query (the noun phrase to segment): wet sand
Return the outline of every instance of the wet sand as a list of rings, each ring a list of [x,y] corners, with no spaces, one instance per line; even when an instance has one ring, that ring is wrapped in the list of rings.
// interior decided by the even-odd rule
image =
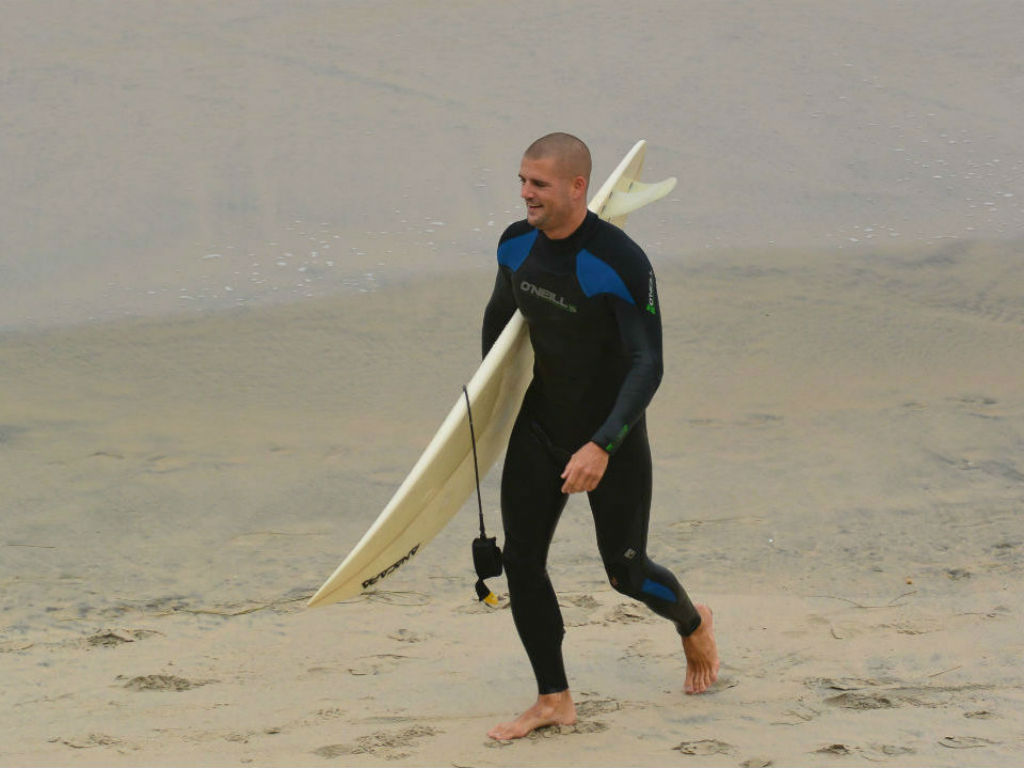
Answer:
[[[1020,154],[1019,5],[996,2],[678,3],[641,4],[627,17],[620,2],[457,3],[429,11],[412,2],[93,4],[6,2],[0,44],[6,173],[0,175],[0,631],[0,763],[7,765],[848,765],[1018,765],[1024,748],[1020,577],[1024,568],[1024,271],[1024,159]],[[705,697],[683,696],[683,660],[674,631],[609,589],[584,501],[572,500],[553,546],[551,569],[568,627],[565,652],[581,722],[507,745],[488,741],[486,730],[529,705],[535,689],[508,612],[476,603],[469,545],[477,530],[473,502],[412,561],[362,599],[310,611],[303,604],[372,521],[417,458],[478,362],[480,317],[492,283],[496,235],[520,214],[514,177],[522,146],[550,129],[574,130],[590,142],[599,181],[638,138],[649,139],[647,178],[680,177],[672,197],[632,216],[628,227],[655,263],[664,310],[666,375],[648,416],[656,461],[651,553],[715,610],[723,663],[721,682]],[[497,472],[484,479],[485,510],[497,530]]]

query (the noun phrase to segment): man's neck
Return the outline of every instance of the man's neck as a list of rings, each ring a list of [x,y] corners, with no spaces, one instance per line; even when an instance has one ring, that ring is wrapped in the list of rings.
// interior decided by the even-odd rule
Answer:
[[[563,240],[568,238],[574,234],[582,225],[586,218],[588,210],[585,206],[562,226],[554,230],[543,230],[546,237],[551,240]]]

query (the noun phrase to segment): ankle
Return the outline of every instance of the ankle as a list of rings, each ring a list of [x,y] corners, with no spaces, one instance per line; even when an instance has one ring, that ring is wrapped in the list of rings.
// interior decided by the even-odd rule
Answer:
[[[539,707],[547,709],[558,710],[574,706],[569,690],[566,690],[558,692],[538,695],[537,704]]]

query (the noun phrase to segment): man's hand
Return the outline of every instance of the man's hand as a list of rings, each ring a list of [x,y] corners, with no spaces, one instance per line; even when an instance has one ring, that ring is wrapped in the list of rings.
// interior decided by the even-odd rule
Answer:
[[[595,489],[605,473],[609,459],[609,454],[594,442],[589,442],[573,454],[560,477],[566,481],[561,488],[563,493],[570,494],[584,491],[588,492]]]

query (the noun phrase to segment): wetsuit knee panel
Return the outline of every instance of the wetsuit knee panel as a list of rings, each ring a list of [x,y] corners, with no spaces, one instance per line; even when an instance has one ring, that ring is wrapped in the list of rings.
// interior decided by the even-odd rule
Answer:
[[[629,548],[624,554],[614,561],[605,564],[606,572],[611,586],[620,593],[632,597],[638,597],[644,577],[642,562],[645,558],[639,555]]]
[[[675,580],[665,573],[646,556],[637,554],[632,550],[627,550],[622,557],[606,565],[606,570],[611,586],[619,592],[632,598],[647,602],[653,599],[673,604],[680,600],[674,588]]]

